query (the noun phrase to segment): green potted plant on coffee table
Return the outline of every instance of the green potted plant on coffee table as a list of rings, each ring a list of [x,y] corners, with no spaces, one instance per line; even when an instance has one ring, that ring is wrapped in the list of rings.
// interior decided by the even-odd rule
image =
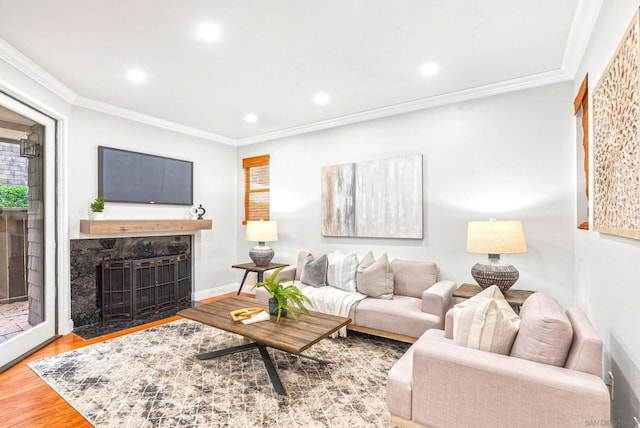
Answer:
[[[284,284],[293,281],[287,278],[280,278],[276,280],[277,276],[284,267],[282,267],[276,270],[263,281],[255,284],[253,288],[257,288],[261,287],[265,289],[271,297],[269,300],[269,313],[272,315],[277,315],[276,321],[279,322],[281,316],[287,316],[288,311],[295,320],[298,320],[295,307],[307,315],[309,312],[305,304],[311,305],[311,302],[307,296],[305,296],[299,288],[292,284]]]

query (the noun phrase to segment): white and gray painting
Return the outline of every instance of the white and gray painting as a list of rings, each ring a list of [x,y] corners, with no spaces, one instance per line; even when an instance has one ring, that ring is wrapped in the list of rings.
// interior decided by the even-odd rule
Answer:
[[[322,167],[322,236],[380,237],[387,238],[410,238],[419,239],[423,238],[422,211],[422,154],[401,157]]]

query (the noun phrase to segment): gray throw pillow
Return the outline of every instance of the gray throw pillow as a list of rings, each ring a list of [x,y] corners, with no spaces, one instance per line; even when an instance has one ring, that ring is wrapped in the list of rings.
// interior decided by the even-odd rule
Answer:
[[[314,260],[307,261],[303,269],[301,277],[301,282],[304,284],[318,287],[327,286],[326,278],[328,263],[328,259],[326,255],[323,255]]]
[[[356,279],[357,287],[357,291],[371,297],[385,299],[392,299],[394,288],[394,277],[386,253],[376,261],[372,252],[368,252],[358,266]]]

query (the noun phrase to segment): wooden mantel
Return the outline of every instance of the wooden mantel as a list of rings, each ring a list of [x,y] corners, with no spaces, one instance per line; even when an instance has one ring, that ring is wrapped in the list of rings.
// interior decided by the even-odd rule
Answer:
[[[152,232],[188,232],[208,229],[212,229],[213,224],[212,220],[205,219],[201,220],[166,219],[144,220],[90,220],[82,219],[80,222],[80,232],[90,234],[104,234],[127,233]]]

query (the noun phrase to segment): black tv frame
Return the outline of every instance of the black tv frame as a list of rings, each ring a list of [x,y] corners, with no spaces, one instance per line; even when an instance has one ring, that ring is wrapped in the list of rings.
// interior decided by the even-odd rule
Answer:
[[[189,161],[144,153],[102,146],[98,146],[98,195],[103,197],[106,202],[139,203],[144,204],[193,205],[193,162]],[[155,183],[159,183],[161,193],[165,186],[170,190],[155,200],[135,196],[139,193],[130,190],[139,190],[140,182],[144,178]],[[118,165],[105,166],[105,155],[119,155],[130,164],[130,168],[117,168]],[[189,182],[186,186],[170,191],[175,184],[166,173],[167,169],[177,174],[180,181]],[[153,164],[162,171],[148,171],[149,164]],[[140,172],[147,168],[146,177],[141,177]],[[148,179],[155,176],[155,180]]]

